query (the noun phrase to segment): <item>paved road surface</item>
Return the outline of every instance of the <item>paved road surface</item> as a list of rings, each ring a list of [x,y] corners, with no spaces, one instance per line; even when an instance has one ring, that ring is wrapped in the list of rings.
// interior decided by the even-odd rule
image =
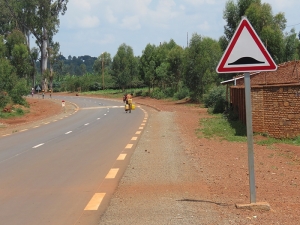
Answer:
[[[73,115],[42,126],[30,128],[26,131],[0,138],[0,218],[1,224],[18,225],[23,224],[37,225],[46,224],[64,225],[71,224],[97,224],[100,216],[106,208],[110,198],[129,161],[129,159],[147,121],[147,113],[140,108],[138,108],[130,114],[125,113],[122,102],[91,98],[77,97],[63,97],[64,101],[75,102],[80,109]]]

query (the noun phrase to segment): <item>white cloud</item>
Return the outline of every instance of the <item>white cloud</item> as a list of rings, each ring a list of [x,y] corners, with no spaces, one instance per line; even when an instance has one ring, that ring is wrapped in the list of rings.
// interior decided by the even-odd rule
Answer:
[[[106,19],[107,19],[109,23],[113,23],[117,22],[118,18],[117,20],[117,17],[115,17],[113,12],[110,7],[107,7],[106,10],[105,15],[106,13]]]
[[[184,0],[190,4],[195,5],[210,4],[216,4],[216,1],[223,2],[225,1],[223,0]]]
[[[139,21],[139,17],[137,16],[126,16],[126,17],[122,19],[121,27],[131,30],[137,30],[141,28],[140,22]]]
[[[92,28],[97,27],[100,23],[99,19],[97,18],[99,17],[93,16],[86,16],[83,18],[77,18],[77,20],[79,27],[84,28]]]
[[[88,0],[72,0],[72,4],[74,4],[74,7],[81,10],[90,11],[92,9],[91,2]],[[71,2],[70,3],[71,5]]]
[[[289,8],[289,7],[297,5],[297,2],[299,5],[299,0],[287,0],[289,1],[285,0],[263,0],[263,2],[269,2],[269,3],[272,7],[273,8],[277,8],[283,10],[285,8]]]
[[[204,22],[199,25],[198,26],[200,30],[205,31],[206,31],[210,30],[210,26],[208,22],[206,21]]]

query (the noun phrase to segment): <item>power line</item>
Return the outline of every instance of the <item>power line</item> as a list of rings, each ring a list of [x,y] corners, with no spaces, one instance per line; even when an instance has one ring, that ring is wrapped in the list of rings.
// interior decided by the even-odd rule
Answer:
[[[300,24],[300,23],[297,23],[297,24],[286,26],[287,27],[295,26]]]

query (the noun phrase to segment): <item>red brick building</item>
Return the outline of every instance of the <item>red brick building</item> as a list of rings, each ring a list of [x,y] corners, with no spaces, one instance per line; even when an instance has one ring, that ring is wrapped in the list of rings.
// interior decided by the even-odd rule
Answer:
[[[300,61],[293,61],[278,65],[277,71],[269,72],[256,72],[250,74],[252,109],[253,125],[253,131],[256,132],[265,133],[276,138],[290,138],[300,136]],[[245,123],[246,121],[245,100],[244,79],[243,75],[235,77],[231,80],[221,82],[224,84],[230,85],[230,100],[231,106],[239,113],[239,119]]]

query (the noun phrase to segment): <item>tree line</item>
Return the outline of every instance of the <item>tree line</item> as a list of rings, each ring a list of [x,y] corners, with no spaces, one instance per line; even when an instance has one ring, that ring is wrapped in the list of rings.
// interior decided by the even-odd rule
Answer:
[[[147,94],[157,98],[172,97],[181,98],[189,96],[194,100],[201,101],[204,95],[217,88],[221,81],[232,77],[232,74],[222,75],[217,74],[215,69],[221,57],[241,20],[242,16],[246,16],[258,34],[276,63],[280,63],[299,59],[300,51],[299,37],[293,27],[289,32],[284,32],[287,22],[283,12],[274,15],[270,4],[261,2],[261,0],[228,0],[225,4],[223,17],[226,22],[224,29],[224,35],[217,40],[195,33],[191,36],[188,46],[184,48],[180,46],[172,39],[156,45],[150,43],[145,46],[141,56],[135,56],[132,47],[124,43],[119,46],[116,54],[112,56],[106,51],[97,57],[85,56],[74,57],[70,56],[66,58],[59,53],[59,43],[52,42],[54,35],[58,32],[59,24],[58,15],[66,13],[68,1],[64,0],[51,1],[47,0],[0,0],[0,34],[2,40],[0,44],[0,93],[6,93],[7,96],[24,95],[26,87],[37,84],[41,84],[45,90],[49,88],[55,91],[91,91],[105,89],[119,89],[123,91],[139,87],[147,87]],[[28,34],[34,34],[38,48],[30,48]],[[17,86],[20,92],[13,91]]]

